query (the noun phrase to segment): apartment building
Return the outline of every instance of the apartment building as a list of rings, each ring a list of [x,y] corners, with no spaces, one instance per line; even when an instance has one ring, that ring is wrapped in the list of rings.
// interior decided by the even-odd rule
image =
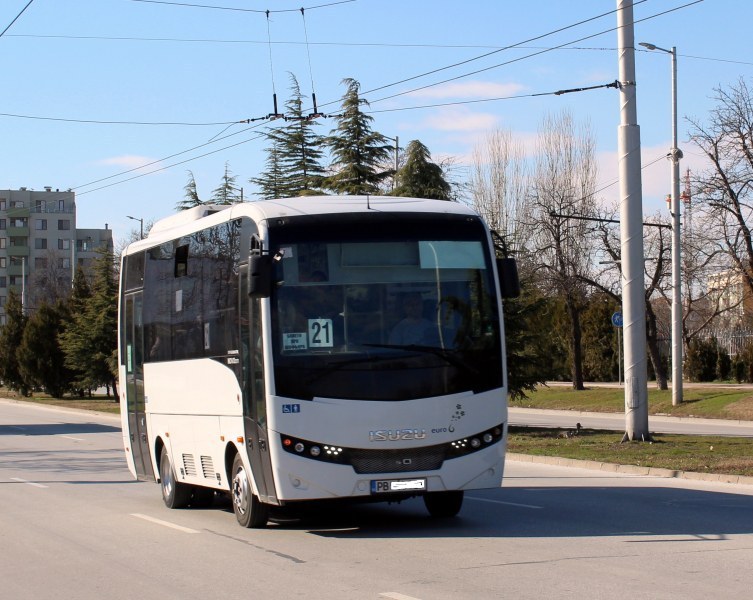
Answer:
[[[13,289],[22,299],[25,309],[33,310],[39,302],[64,296],[70,288],[76,268],[89,269],[99,247],[113,248],[112,232],[105,223],[105,229],[77,229],[76,224],[75,192],[55,190],[46,186],[42,192],[22,188],[15,190],[0,190],[0,325],[5,323],[5,304],[9,290]]]

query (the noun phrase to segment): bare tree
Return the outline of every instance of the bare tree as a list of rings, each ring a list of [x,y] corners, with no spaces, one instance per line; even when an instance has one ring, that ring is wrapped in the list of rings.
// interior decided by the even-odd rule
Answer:
[[[697,215],[702,215],[707,242],[713,244],[713,249],[725,254],[731,267],[740,275],[749,295],[753,295],[753,186],[753,99],[746,82],[742,79],[728,89],[716,89],[717,106],[711,111],[707,126],[691,119],[691,139],[710,161],[710,167],[698,175],[695,185],[694,202]]]
[[[580,315],[585,307],[587,288],[586,280],[592,279],[593,265],[593,224],[586,220],[572,217],[592,217],[596,215],[594,196],[597,172],[594,147],[594,138],[588,126],[577,127],[569,113],[563,112],[558,115],[545,117],[539,131],[535,169],[530,182],[528,220],[531,249],[544,289],[557,293],[564,303],[570,323],[569,340],[573,389],[584,389],[583,377]]]
[[[471,184],[472,206],[484,219],[490,227],[501,235],[517,250],[522,250],[524,238],[521,229],[524,224],[523,216],[527,191],[527,169],[522,144],[514,139],[510,130],[496,130],[488,134],[481,146],[474,148],[472,161]]]

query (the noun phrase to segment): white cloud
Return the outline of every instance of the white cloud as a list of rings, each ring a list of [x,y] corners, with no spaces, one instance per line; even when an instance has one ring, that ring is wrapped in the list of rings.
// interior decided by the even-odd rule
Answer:
[[[428,117],[420,124],[421,128],[429,128],[442,131],[451,132],[465,132],[489,130],[497,127],[500,120],[499,116],[489,113],[475,112],[465,107],[450,107],[440,109],[434,114]]]
[[[479,81],[469,81],[465,82],[453,82],[411,92],[409,96],[415,98],[432,98],[437,99],[456,98],[491,98],[513,96],[521,93],[525,88],[522,84],[514,83],[498,83]]]
[[[121,156],[111,157],[99,160],[95,164],[107,166],[114,166],[126,169],[137,169],[142,168],[149,164],[151,168],[159,168],[159,161],[149,157],[133,155],[123,155]]]

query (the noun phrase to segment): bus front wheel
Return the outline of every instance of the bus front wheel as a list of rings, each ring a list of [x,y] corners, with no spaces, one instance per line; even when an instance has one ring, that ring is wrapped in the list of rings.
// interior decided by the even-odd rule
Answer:
[[[177,481],[173,467],[166,447],[162,447],[159,469],[161,488],[163,500],[166,506],[171,509],[183,508],[187,506],[191,497],[191,491],[190,487]]]
[[[262,503],[253,493],[249,475],[240,455],[236,455],[233,462],[231,484],[231,496],[235,515],[240,525],[249,528],[262,528],[266,526],[268,518],[269,509],[267,505]]]
[[[430,492],[423,495],[426,507],[431,516],[437,518],[447,518],[456,516],[459,512],[462,506],[464,495],[464,491],[458,491]]]

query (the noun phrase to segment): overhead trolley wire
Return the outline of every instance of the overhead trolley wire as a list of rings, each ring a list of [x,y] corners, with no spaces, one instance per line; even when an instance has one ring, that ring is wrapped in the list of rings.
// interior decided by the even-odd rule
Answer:
[[[32,4],[33,0],[29,0],[29,1],[19,13],[13,19],[5,28],[1,33],[0,31],[0,37],[2,37],[20,17],[31,4]]]
[[[412,93],[454,81],[473,75],[517,62],[556,50],[586,40],[617,30],[620,27],[613,27],[608,29],[586,36],[549,48],[545,49],[480,69],[416,88],[397,93],[374,100],[369,100],[372,104],[381,101]],[[684,5],[663,11],[642,19],[635,20],[633,24],[639,23],[648,20],[703,2],[705,0],[695,0]],[[389,87],[397,84],[390,84],[364,92],[364,94]],[[417,76],[404,80],[406,81],[423,76],[418,74]],[[568,28],[563,28],[551,33],[555,33]],[[545,36],[540,36],[532,39],[539,39]],[[642,3],[647,0],[641,0]]]
[[[277,13],[296,12],[302,9],[289,9],[267,10],[219,6],[213,5],[207,5],[179,2],[175,2],[160,0],[131,0],[137,2],[166,5],[195,8],[209,9],[229,11],[249,12],[254,13]],[[305,10],[311,10],[333,6],[353,2],[357,0],[340,0],[309,7]]]

